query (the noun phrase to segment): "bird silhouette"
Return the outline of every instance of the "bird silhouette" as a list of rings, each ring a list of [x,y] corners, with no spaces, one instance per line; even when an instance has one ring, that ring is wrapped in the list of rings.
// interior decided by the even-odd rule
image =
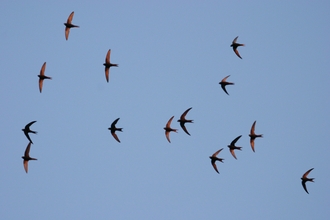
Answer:
[[[30,141],[26,148],[24,155],[23,157],[22,155],[24,170],[25,168],[26,173],[28,173],[28,161],[31,160],[38,160],[35,158],[31,158],[29,155],[31,144],[31,143]]]
[[[242,59],[242,58],[239,53],[237,49],[237,47],[241,46],[245,46],[245,44],[241,44],[237,43],[236,42],[238,38],[238,35],[232,42],[231,47],[233,47],[233,49],[237,56]]]
[[[32,133],[36,134],[38,132],[30,130],[30,126],[37,121],[33,121],[29,123],[25,126],[24,130],[23,128],[22,130],[29,141],[33,144],[32,140],[30,138],[28,133]]]
[[[237,159],[234,151],[234,150],[238,149],[236,150],[241,150],[242,147],[235,146],[235,143],[239,140],[242,135],[241,135],[237,137],[229,144],[231,145],[228,145],[228,147],[230,151],[230,152],[235,159]]]
[[[254,141],[256,138],[263,137],[263,135],[261,134],[255,134],[255,126],[256,122],[255,120],[251,128],[249,136],[250,136],[250,144],[253,151],[254,152],[255,152],[254,145]]]
[[[222,81],[218,83],[222,86],[221,87],[227,95],[229,95],[225,87],[228,85],[234,85],[234,83],[225,81],[227,80],[227,78],[231,75],[229,75],[227,76],[221,80]]]
[[[211,159],[211,163],[216,172],[219,173],[219,172],[216,165],[216,161],[219,161],[223,163],[224,158],[223,160],[223,158],[218,158],[217,156],[223,149],[223,148],[217,151],[211,156],[209,158]]]
[[[109,49],[106,56],[105,61],[105,63],[103,64],[105,67],[105,73],[106,81],[109,82],[109,78],[110,66],[111,68],[113,66],[118,67],[118,64],[114,64],[110,62],[110,59],[111,49]]]
[[[118,128],[117,129],[116,124],[120,118],[117,118],[111,125],[108,129],[109,130],[110,130],[113,137],[120,143],[120,141],[118,137],[115,132],[117,131],[121,131],[121,133],[123,128]]]
[[[174,116],[172,116],[169,120],[164,128],[165,132],[165,135],[169,143],[171,143],[169,135],[171,131],[177,132],[177,129],[173,129],[170,127],[171,123],[172,119],[173,121]]]
[[[314,168],[309,169],[306,173],[305,171],[304,175],[301,177],[302,183],[302,185],[305,191],[309,194],[308,189],[307,191],[306,183],[307,181],[314,182],[314,178],[309,178],[307,177],[308,175]]]
[[[63,24],[66,26],[65,29],[65,36],[66,40],[68,40],[69,34],[71,28],[78,28],[80,27],[71,23],[74,15],[74,12],[72,12],[69,16],[66,23]]]
[[[192,108],[192,107],[188,109],[183,113],[178,121],[179,123],[180,121],[180,125],[185,132],[185,134],[186,132],[189,136],[190,134],[187,130],[185,126],[185,123],[193,123],[193,120],[189,120],[185,119],[185,117],[187,114]]]
[[[46,62],[45,61],[41,68],[40,73],[40,75],[38,75],[39,79],[39,88],[41,94],[42,91],[43,83],[44,79],[51,79],[53,78],[44,75],[45,70],[46,66]]]

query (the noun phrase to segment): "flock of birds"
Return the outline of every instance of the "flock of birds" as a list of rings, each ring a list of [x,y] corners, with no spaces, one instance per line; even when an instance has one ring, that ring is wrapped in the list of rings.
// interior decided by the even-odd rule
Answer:
[[[33,143],[28,133],[32,133],[36,134],[37,132],[30,129],[30,126],[34,124],[37,121],[32,121],[25,126],[22,130],[29,141],[25,151],[24,156],[22,156],[24,169],[28,174],[28,164],[29,160],[37,160],[36,158],[32,158],[29,154],[31,146]],[[105,66],[105,73],[106,81],[109,82],[109,75],[110,67],[114,66],[118,68],[118,64],[114,64],[110,62],[111,49],[109,49],[106,55],[104,66]],[[185,126],[185,123],[193,123],[193,120],[186,119],[186,116],[192,108],[188,108],[181,116],[178,121],[181,127],[186,134],[190,135],[190,134]],[[65,27],[65,37],[68,41],[70,30],[72,28],[79,28],[79,26],[72,24],[72,20],[74,15],[73,11],[69,16],[66,23],[64,23]],[[262,134],[255,134],[255,129],[256,121],[253,122],[249,135],[250,139],[250,144],[253,151],[255,153],[254,143],[255,139],[263,137]],[[50,77],[45,75],[46,62],[42,65],[39,76],[39,89],[40,93],[42,92],[43,84],[44,79],[53,79]],[[171,143],[170,138],[170,132],[177,132],[178,129],[171,128],[171,123],[174,117],[173,115],[168,121],[164,128],[165,132],[165,136],[169,143]],[[117,128],[116,125],[120,118],[115,119],[111,125],[108,129],[111,133],[115,140],[121,143],[115,131],[121,131],[122,133],[122,128]],[[236,142],[240,139],[242,135],[240,135],[233,140],[228,146],[229,150],[233,157],[237,160],[237,158],[235,154],[235,150],[241,150],[242,147],[236,146]],[[211,159],[211,163],[215,171],[219,173],[216,163],[217,160],[223,163],[224,158],[218,158],[217,155],[224,149],[222,148],[209,157]],[[306,187],[306,181],[314,182],[314,178],[308,178],[308,174],[315,168],[312,168],[305,172],[301,178],[303,187],[306,192],[309,193]],[[231,46],[236,55],[241,59],[242,59],[237,49],[240,46],[246,46],[243,44],[237,43],[238,35],[232,42]],[[229,95],[226,89],[226,85],[234,85],[234,83],[226,81],[230,74],[224,78],[219,83],[226,94]]]

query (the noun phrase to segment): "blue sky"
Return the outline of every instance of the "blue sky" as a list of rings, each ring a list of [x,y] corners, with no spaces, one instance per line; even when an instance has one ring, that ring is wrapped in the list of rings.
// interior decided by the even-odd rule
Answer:
[[[0,198],[0,218],[5,219],[81,219],[325,219],[329,216],[330,181],[328,156],[330,152],[329,57],[329,1],[291,1],[286,3],[277,1],[210,1],[206,2],[176,1],[113,1],[86,3],[78,1],[19,2],[3,1],[1,9],[0,98],[2,105],[0,143],[2,147]],[[39,134],[30,136],[34,143],[29,154],[39,160],[29,162],[29,173],[25,174],[21,158],[28,143],[21,129],[32,120],[38,121],[30,127]],[[111,61],[120,65],[111,68],[109,84],[105,80],[103,63],[108,49],[111,49]],[[70,31],[69,41],[65,40],[63,24],[73,10],[75,14],[72,23],[81,26]],[[44,81],[43,92],[39,93],[37,76],[44,61],[48,63],[44,74],[54,79]],[[256,133],[265,135],[255,141],[255,154],[251,149],[248,136],[252,123],[256,120]],[[214,171],[208,157],[221,148],[225,148],[218,156],[225,159],[223,163],[217,163],[220,175]],[[186,118],[195,122],[186,126],[191,136],[184,133],[177,121],[182,113],[192,107]],[[116,126],[124,129],[117,134],[122,143],[116,142],[107,129],[116,118],[121,118]],[[171,145],[165,137],[163,128],[173,114],[172,128],[179,128],[178,133],[171,133]],[[308,194],[302,189],[300,177],[313,166],[310,176],[316,178],[314,183],[307,182]],[[237,143],[243,150],[236,152],[237,160],[232,157],[227,146],[238,135],[243,135]],[[230,45],[235,36],[247,46],[238,48],[243,60],[235,55]],[[229,96],[224,93],[218,83],[227,75],[235,85],[227,87]]]

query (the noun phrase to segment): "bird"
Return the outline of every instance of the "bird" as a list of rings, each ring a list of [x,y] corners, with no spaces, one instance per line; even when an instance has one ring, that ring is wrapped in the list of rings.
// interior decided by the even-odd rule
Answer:
[[[231,145],[228,145],[228,149],[229,147],[230,152],[235,159],[237,159],[235,155],[235,154],[234,150],[237,149],[237,150],[241,150],[242,147],[235,146],[235,143],[239,140],[242,135],[241,135],[237,137],[229,144]]]
[[[52,79],[51,77],[47,76],[44,75],[45,70],[46,66],[46,62],[45,61],[41,68],[40,73],[40,75],[38,75],[39,79],[39,87],[40,93],[42,92],[43,82],[44,79]]]
[[[117,67],[118,67],[118,64],[114,64],[110,62],[110,59],[111,49],[109,49],[106,55],[105,62],[103,65],[105,66],[105,73],[106,81],[109,82],[109,75],[110,67],[114,66]]]
[[[209,158],[211,159],[211,163],[216,172],[219,173],[219,172],[216,165],[216,161],[219,161],[223,163],[224,158],[223,160],[223,158],[218,158],[217,156],[223,149],[223,148],[217,151],[211,156]]]
[[[123,128],[118,128],[117,129],[116,124],[120,118],[117,118],[111,125],[108,129],[109,130],[110,130],[113,137],[120,143],[120,141],[118,137],[115,132],[117,131],[121,131],[121,133]]]
[[[32,133],[36,134],[38,132],[30,130],[30,126],[37,121],[33,121],[29,123],[23,128],[25,129],[22,129],[22,130],[29,141],[33,144],[32,140],[30,138],[28,133]]]
[[[177,129],[173,129],[170,127],[171,123],[172,119],[173,121],[174,116],[172,116],[169,120],[164,128],[165,132],[165,135],[169,143],[171,143],[169,135],[171,131],[177,132]]]
[[[236,42],[238,38],[238,35],[232,42],[231,47],[233,47],[233,49],[237,56],[241,59],[242,59],[242,58],[239,53],[237,49],[237,47],[241,46],[245,46],[245,44],[241,44],[237,43]]]
[[[314,168],[309,169],[306,173],[305,171],[304,175],[301,177],[302,183],[302,185],[305,191],[309,194],[309,193],[306,187],[306,183],[307,181],[314,182],[314,178],[309,178],[307,177],[308,175]]]
[[[231,75],[229,75],[227,76],[220,81],[222,82],[219,82],[219,83],[226,94],[229,95],[225,87],[228,85],[234,85],[234,83],[225,81],[227,80],[227,78]]]
[[[251,128],[249,136],[250,136],[250,141],[251,147],[253,151],[254,152],[255,152],[254,145],[254,140],[259,137],[263,137],[263,135],[261,134],[255,134],[255,126],[256,122],[255,120]]]
[[[185,123],[193,123],[193,120],[189,120],[185,119],[185,117],[187,114],[192,108],[192,107],[188,109],[183,113],[178,121],[179,123],[180,121],[180,125],[185,132],[185,134],[186,132],[189,136],[190,134],[187,130],[185,126]]]
[[[23,157],[22,155],[24,170],[25,168],[26,173],[28,173],[28,161],[31,160],[38,160],[35,158],[31,158],[29,155],[31,144],[31,143],[30,141],[26,148],[24,155]]]
[[[65,29],[65,36],[66,40],[68,40],[70,29],[71,28],[79,28],[79,26],[75,25],[74,25],[71,23],[74,15],[74,12],[72,12],[69,16],[66,23],[63,24],[66,26]]]

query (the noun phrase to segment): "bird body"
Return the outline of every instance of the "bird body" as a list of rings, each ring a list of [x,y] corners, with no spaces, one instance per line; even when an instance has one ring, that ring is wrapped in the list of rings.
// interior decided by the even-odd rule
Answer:
[[[227,76],[221,80],[222,81],[218,83],[222,86],[221,87],[227,95],[229,95],[225,87],[228,85],[234,85],[234,83],[225,81],[227,80],[227,78],[231,75],[229,75]]]
[[[114,132],[118,131],[122,132],[122,129],[124,128],[118,128],[117,129],[116,124],[120,118],[117,118],[111,125],[108,129],[108,131],[109,129],[112,135],[115,139],[116,140],[120,143],[120,141],[116,133]]]
[[[165,132],[165,135],[169,143],[171,143],[169,134],[173,131],[173,132],[177,132],[177,129],[174,129],[170,127],[172,121],[174,117],[173,115],[169,120],[164,128]]]
[[[181,127],[185,132],[185,134],[186,132],[189,136],[190,134],[187,130],[185,126],[185,123],[193,123],[193,120],[189,120],[185,119],[185,117],[187,114],[192,108],[192,107],[188,109],[183,113],[178,121],[179,122]]]
[[[31,160],[38,160],[35,158],[33,158],[29,156],[30,149],[31,145],[31,143],[30,141],[26,148],[24,155],[23,157],[22,155],[24,170],[25,168],[26,173],[28,173],[28,161]]]
[[[219,173],[219,172],[216,165],[216,161],[219,161],[223,163],[224,158],[223,160],[223,158],[218,158],[217,156],[223,149],[223,148],[217,151],[211,156],[209,158],[211,159],[211,163],[216,172]]]
[[[45,70],[46,66],[46,62],[45,61],[41,68],[40,73],[38,76],[39,78],[39,89],[40,93],[42,92],[43,82],[44,79],[52,79],[51,77],[44,75]]]
[[[308,175],[314,168],[309,169],[307,172],[305,172],[301,178],[302,182],[302,185],[305,191],[309,194],[308,189],[307,191],[306,183],[307,181],[314,182],[314,178],[309,178],[307,177]]]
[[[255,120],[251,128],[249,136],[250,136],[250,144],[253,151],[254,152],[255,152],[254,145],[254,140],[257,138],[263,137],[263,135],[261,134],[255,134],[255,126],[256,122]]]
[[[235,144],[242,135],[241,135],[237,137],[229,144],[231,145],[228,145],[228,147],[230,151],[230,152],[235,159],[237,159],[235,154],[234,150],[241,150],[242,147],[235,146]]]
[[[241,59],[242,59],[242,58],[239,53],[237,49],[237,47],[241,46],[245,46],[245,44],[236,43],[236,42],[238,38],[238,35],[232,42],[231,47],[233,47],[233,50],[237,56]]]
[[[71,23],[74,15],[74,12],[72,12],[69,16],[66,23],[63,24],[66,26],[65,29],[65,36],[66,40],[68,40],[70,29],[71,28],[78,28],[80,27]]]
[[[29,133],[33,133],[35,134],[38,132],[30,130],[30,126],[36,122],[37,121],[33,121],[29,123],[21,130],[23,131],[25,135],[32,144],[33,144],[33,143],[29,136]]]
[[[110,62],[110,59],[111,49],[109,49],[106,55],[105,62],[103,65],[105,66],[105,73],[106,81],[109,82],[109,77],[110,67],[114,66],[117,67],[118,67],[118,64],[114,64]]]

